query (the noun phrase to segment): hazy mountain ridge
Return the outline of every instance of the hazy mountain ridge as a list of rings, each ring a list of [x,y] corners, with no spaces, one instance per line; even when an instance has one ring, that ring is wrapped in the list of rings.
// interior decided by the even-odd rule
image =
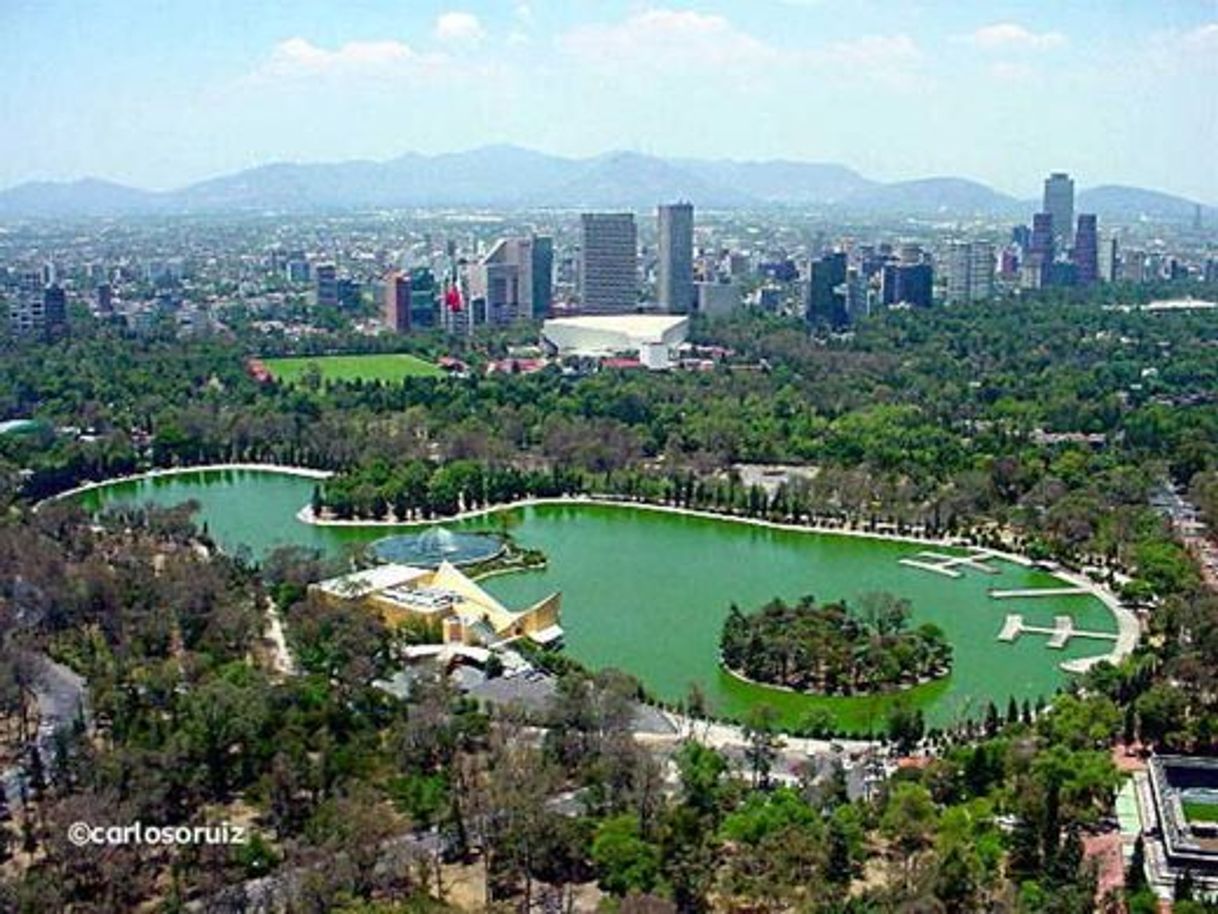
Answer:
[[[505,144],[431,156],[411,152],[383,162],[360,160],[332,163],[272,163],[201,181],[173,191],[154,192],[96,179],[61,182],[29,182],[0,192],[0,216],[46,217],[328,209],[429,206],[498,206],[652,208],[657,202],[686,199],[703,208],[779,205],[825,206],[847,213],[900,214],[933,218],[1028,217],[1037,201],[1019,200],[976,181],[947,176],[886,183],[874,181],[843,165],[785,160],[751,161],[663,158],[622,150],[584,159],[566,158]],[[1187,220],[1193,217],[1195,203],[1184,198],[1144,188],[1109,185],[1079,191],[1075,211],[1098,212],[1101,218]],[[1218,209],[1206,206],[1202,212],[1208,221],[1218,216]]]

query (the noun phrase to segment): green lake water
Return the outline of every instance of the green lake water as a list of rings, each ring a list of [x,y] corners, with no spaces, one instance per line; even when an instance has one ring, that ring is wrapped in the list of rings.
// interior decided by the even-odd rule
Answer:
[[[929,547],[854,537],[776,530],[731,521],[682,516],[628,507],[559,504],[514,511],[512,533],[521,545],[541,549],[549,558],[546,569],[488,579],[484,587],[516,609],[557,589],[563,593],[562,619],[568,653],[591,667],[614,666],[636,675],[660,698],[678,700],[697,682],[718,714],[736,717],[761,700],[774,705],[789,725],[819,705],[831,710],[844,728],[881,731],[892,696],[861,698],[814,698],[739,682],[721,671],[715,658],[721,624],[732,601],[751,609],[775,596],[791,599],[810,592],[820,601],[851,600],[868,591],[888,590],[912,601],[915,624],[931,620],[943,628],[955,649],[952,675],[901,694],[904,700],[923,708],[931,726],[981,715],[991,699],[1004,711],[1010,695],[1020,701],[1050,694],[1068,679],[1058,662],[1110,650],[1111,642],[1075,638],[1064,650],[1047,649],[1044,635],[1025,635],[1012,645],[995,640],[1007,613],[1021,613],[1029,624],[1052,626],[1054,615],[1071,614],[1079,628],[1115,632],[1115,621],[1100,600],[1084,595],[994,600],[986,590],[1061,586],[1050,574],[1001,561],[998,576],[968,570],[958,579],[900,565],[897,560]],[[201,504],[199,520],[225,549],[261,555],[280,544],[298,544],[332,551],[359,547],[392,531],[386,528],[316,527],[298,522],[294,515],[309,500],[314,480],[269,472],[213,471],[119,483],[79,496],[90,510],[115,502],[148,501],[171,505],[193,497]],[[463,528],[496,527],[496,521],[466,521]]]

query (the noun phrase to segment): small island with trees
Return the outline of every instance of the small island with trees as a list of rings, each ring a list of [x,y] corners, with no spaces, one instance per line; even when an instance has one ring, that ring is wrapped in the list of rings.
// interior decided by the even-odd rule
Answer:
[[[894,691],[947,675],[951,670],[952,648],[940,627],[929,623],[909,629],[910,601],[887,593],[869,593],[862,596],[856,611],[843,601],[818,605],[812,596],[804,596],[792,605],[776,598],[748,615],[733,603],[720,635],[721,662],[732,673],[753,682],[822,695],[855,695]]]

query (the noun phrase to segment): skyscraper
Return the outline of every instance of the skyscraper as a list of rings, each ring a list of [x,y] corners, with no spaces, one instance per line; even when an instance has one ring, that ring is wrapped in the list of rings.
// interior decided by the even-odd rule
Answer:
[[[658,270],[657,299],[662,310],[669,313],[687,313],[693,305],[695,294],[693,280],[693,206],[689,203],[659,205],[657,213],[658,225]]]
[[[1098,267],[1099,277],[1102,282],[1111,283],[1117,280],[1117,267],[1119,263],[1119,246],[1118,237],[1114,234],[1103,239],[1098,251]]]
[[[113,291],[111,285],[107,283],[101,283],[96,288],[96,300],[98,313],[102,315],[110,315],[113,311]]]
[[[397,333],[408,333],[411,328],[411,278],[398,271],[393,271],[385,276],[384,287],[383,318],[386,327],[391,331]]]
[[[820,258],[814,259],[809,263],[807,308],[806,317],[809,324],[837,329],[847,326],[849,322],[844,291],[839,291],[838,287],[845,283],[847,278],[847,255],[840,251],[827,254]]]
[[[1026,288],[1040,288],[1044,283],[1054,260],[1055,252],[1054,229],[1054,217],[1050,212],[1034,213],[1028,251],[1022,268],[1021,285]]]
[[[955,242],[948,249],[947,302],[974,302],[987,300],[992,297],[994,289],[995,262],[993,245],[987,242]]]
[[[1043,211],[1050,214],[1053,220],[1054,237],[1061,248],[1069,248],[1072,243],[1071,233],[1074,223],[1074,183],[1067,173],[1056,172],[1051,174],[1044,184]]]
[[[519,317],[521,310],[523,278],[521,274],[521,246],[516,239],[503,238],[498,240],[480,262],[470,267],[468,275],[471,304],[480,301],[485,309],[486,322],[495,325],[504,325],[512,323]],[[531,269],[528,273],[528,281],[531,285]],[[531,308],[531,299],[526,308]]]
[[[337,270],[333,263],[318,264],[314,271],[315,283],[316,305],[324,307],[337,307],[338,303]]]
[[[548,315],[552,293],[552,271],[553,267],[552,238],[530,235],[500,239],[482,259],[469,270],[470,296],[475,301],[481,300],[486,307],[486,322],[500,325],[531,317],[539,319]]]
[[[532,277],[532,290],[531,311],[534,320],[543,320],[549,315],[553,293],[553,239],[549,236],[533,236],[531,269]]]
[[[929,263],[895,264],[884,265],[881,274],[881,302],[885,305],[907,304],[914,307],[930,307],[932,303],[933,281],[933,268]]]
[[[410,322],[411,328],[427,328],[436,327],[438,319],[437,280],[430,268],[420,267],[410,270],[410,291],[411,309]]]
[[[57,284],[51,284],[45,288],[43,298],[43,316],[45,327],[48,332],[56,332],[67,327],[67,310],[66,295],[64,289]]]
[[[1091,285],[1099,280],[1097,220],[1095,214],[1079,214],[1073,249],[1073,259],[1076,269],[1076,280],[1079,285]]]
[[[638,300],[637,231],[632,213],[583,213],[581,217],[581,238],[578,269],[581,309],[584,313],[597,314],[631,313],[637,309]]]
[[[349,277],[338,278],[336,285],[337,302],[339,307],[348,310],[358,309],[362,302],[362,286],[360,282]]]

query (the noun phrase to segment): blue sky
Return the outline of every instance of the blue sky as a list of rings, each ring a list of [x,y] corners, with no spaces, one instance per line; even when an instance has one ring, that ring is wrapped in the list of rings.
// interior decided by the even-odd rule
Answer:
[[[273,160],[384,159],[411,150],[433,153],[505,141],[560,154],[587,155],[625,147],[659,155],[837,161],[888,181],[946,173],[973,177],[1020,196],[1034,196],[1046,171],[1069,169],[1083,186],[1131,182],[1218,203],[1218,0],[1099,0],[971,3],[936,0],[753,0],[648,3],[511,0],[428,2],[213,0],[204,2],[0,0],[3,78],[0,82],[0,187],[35,178],[102,177],[160,189]]]

